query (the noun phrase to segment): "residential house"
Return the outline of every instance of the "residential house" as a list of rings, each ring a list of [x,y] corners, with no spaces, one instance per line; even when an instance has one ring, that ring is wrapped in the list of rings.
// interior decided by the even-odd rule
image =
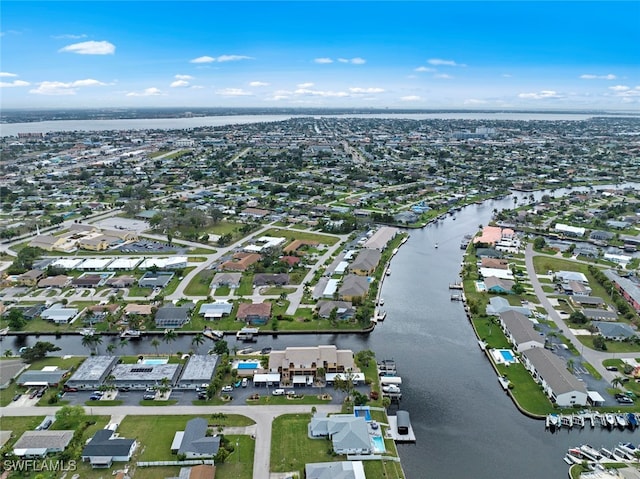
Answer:
[[[164,305],[157,310],[154,320],[157,328],[180,328],[190,320],[190,314],[194,306],[192,303],[188,303],[182,306]]]
[[[19,285],[30,287],[36,286],[40,280],[42,280],[46,275],[45,271],[37,269],[32,269],[18,276],[17,280]]]
[[[355,309],[350,301],[346,301],[321,300],[316,304],[315,309],[319,317],[326,319],[330,317],[333,310],[336,310],[336,319],[343,320],[351,319],[355,313]]]
[[[171,452],[185,457],[187,460],[213,458],[217,453],[220,446],[220,436],[207,436],[208,428],[208,423],[206,419],[202,418],[195,418],[188,421],[184,431],[177,431],[174,436],[171,447]]]
[[[593,321],[592,324],[605,339],[609,340],[622,341],[636,336],[638,332],[628,325],[624,323],[615,323],[609,322]]]
[[[564,360],[560,358],[550,351],[543,348],[533,348],[523,352],[521,357],[524,365],[530,372],[535,380],[542,386],[545,393],[550,399],[560,407],[565,407],[586,406],[588,401],[588,394],[584,383],[580,381],[567,369],[567,365]]]
[[[254,275],[253,283],[254,287],[259,287],[269,285],[279,286],[283,286],[289,284],[290,279],[288,274],[284,273],[272,274],[264,273],[260,273]]]
[[[271,316],[271,308],[272,306],[270,302],[265,302],[261,303],[239,303],[238,310],[236,316],[237,319],[252,325],[263,325],[267,323]]]
[[[337,414],[327,417],[313,417],[309,425],[309,435],[314,438],[328,437],[332,442],[333,450],[336,454],[361,455],[371,454],[373,449],[370,437],[367,423],[364,417],[359,417],[349,414]]]
[[[362,249],[357,256],[349,266],[348,268],[349,272],[361,276],[372,276],[375,272],[377,266],[381,258],[382,253],[375,249]]]
[[[486,257],[481,259],[480,266],[483,268],[502,269],[504,270],[509,269],[509,264],[507,259]]]
[[[74,430],[33,430],[31,431],[25,431],[13,446],[13,453],[19,457],[28,458],[45,457],[50,454],[61,452],[67,447],[73,438]]]
[[[149,288],[163,288],[167,286],[167,285],[176,274],[172,272],[159,271],[155,272],[149,270],[139,279],[138,284],[140,287]]]
[[[582,313],[591,321],[605,321],[614,322],[618,320],[617,312],[603,309],[597,309],[583,308]]]
[[[20,375],[16,381],[19,386],[30,387],[39,387],[46,386],[57,387],[67,375],[69,370],[58,369],[54,365],[53,367],[40,370],[27,370]]]
[[[200,385],[210,383],[213,378],[219,359],[218,355],[214,354],[202,355],[192,354],[189,358],[176,385],[177,388],[188,389],[194,389]]]
[[[43,278],[39,280],[37,284],[38,288],[46,288],[50,287],[61,288],[67,287],[71,282],[71,278],[67,276],[63,275],[52,276]]]
[[[217,273],[214,277],[211,283],[211,289],[215,289],[221,287],[228,287],[231,289],[237,289],[240,285],[242,277],[242,273]]]
[[[386,226],[382,226],[377,230],[367,239],[363,245],[364,249],[369,249],[376,250],[380,252],[384,250],[389,242],[398,234],[399,230],[398,228]]]
[[[68,308],[64,307],[61,303],[57,303],[42,311],[40,315],[42,319],[48,320],[53,322],[56,324],[66,324],[72,320],[78,313],[78,308]]]
[[[500,313],[511,310],[515,311],[526,316],[531,316],[531,310],[525,307],[521,306],[513,306],[509,304],[508,300],[502,297],[493,296],[489,299],[489,303],[486,309],[487,314],[490,315],[498,316]]]
[[[345,301],[352,301],[357,298],[363,299],[369,291],[369,282],[366,277],[353,274],[348,274],[344,279],[338,290],[338,294],[339,298]]]
[[[341,461],[339,462],[311,463],[305,464],[305,479],[366,479],[363,462],[361,461]]]
[[[113,369],[118,362],[119,358],[115,356],[101,355],[87,357],[84,361],[72,375],[66,383],[67,386],[82,389],[96,389],[102,385]]]
[[[320,244],[319,242],[312,240],[295,240],[282,249],[285,255],[292,254],[296,254],[301,255],[304,254],[299,251],[299,249],[305,246],[310,246],[314,247]]]
[[[110,468],[113,462],[125,462],[130,460],[135,450],[137,443],[135,439],[128,439],[119,437],[115,432],[109,429],[102,429],[97,431],[91,439],[85,446],[81,456],[83,462],[90,462],[93,468]]]
[[[484,278],[484,282],[487,292],[493,293],[506,294],[512,294],[512,289],[516,282],[510,280],[498,278],[494,276]]]
[[[255,253],[238,252],[233,255],[232,260],[226,261],[220,265],[220,269],[224,271],[245,271],[252,265],[259,261],[263,257],[259,254]]]
[[[202,315],[206,320],[218,319],[230,315],[233,309],[233,304],[225,301],[215,301],[211,303],[203,303],[200,308],[198,314]]]
[[[577,306],[595,308],[602,307],[606,304],[603,299],[599,297],[574,294],[569,298],[572,303]]]
[[[531,321],[524,315],[511,309],[510,311],[505,311],[499,314],[500,325],[505,335],[509,341],[514,347],[517,352],[522,352],[532,348],[540,347],[544,347],[544,338],[535,330]]]

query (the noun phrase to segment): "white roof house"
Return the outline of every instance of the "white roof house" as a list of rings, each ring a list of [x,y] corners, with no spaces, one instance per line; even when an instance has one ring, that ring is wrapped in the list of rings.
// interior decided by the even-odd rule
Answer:
[[[142,258],[137,258],[121,257],[116,259],[108,265],[107,269],[116,270],[131,270],[135,269],[138,264],[142,261]]]
[[[81,258],[61,258],[57,259],[51,263],[51,266],[54,267],[63,269],[68,270],[78,268],[76,267],[85,261]]]
[[[575,227],[561,223],[557,223],[555,226],[555,230],[559,232],[567,234],[573,236],[578,236],[580,237],[585,235],[586,229],[582,227]]]
[[[84,260],[81,264],[76,266],[76,269],[83,270],[100,270],[106,268],[113,260],[113,258],[89,258]]]

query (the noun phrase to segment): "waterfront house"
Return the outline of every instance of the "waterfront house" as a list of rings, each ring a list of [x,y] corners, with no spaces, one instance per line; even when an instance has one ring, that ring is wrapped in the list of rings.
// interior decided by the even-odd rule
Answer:
[[[369,290],[369,280],[365,277],[352,274],[348,274],[344,279],[338,290],[338,295],[341,300],[348,301],[354,301],[355,298],[364,298]]]
[[[565,361],[557,356],[552,352],[543,348],[532,348],[522,353],[522,360],[524,365],[530,372],[535,380],[542,386],[543,390],[550,400],[560,407],[586,406],[588,402],[588,394],[584,383],[580,381],[567,369],[567,365]]]
[[[305,479],[366,479],[363,462],[361,461],[341,461],[339,462],[311,463],[305,464]]]
[[[534,329],[533,324],[526,316],[510,309],[499,314],[500,325],[505,335],[509,341],[514,347],[517,352],[522,352],[532,348],[540,348],[544,347],[544,338]]]
[[[319,317],[327,319],[331,316],[331,311],[336,310],[336,319],[345,320],[352,318],[355,313],[355,309],[350,301],[345,301],[321,300],[316,304],[315,309]]]
[[[489,276],[484,279],[484,282],[487,292],[493,293],[506,294],[511,294],[513,286],[516,285],[514,281],[498,278],[494,276]]]
[[[369,436],[368,426],[364,417],[359,417],[349,414],[338,414],[327,417],[313,417],[309,425],[309,433],[310,437],[315,438],[327,437],[331,440],[334,452],[337,454],[361,454],[366,455],[372,453],[372,447],[371,440]]]
[[[157,328],[177,328],[181,327],[189,321],[191,312],[194,306],[192,303],[188,303],[182,306],[166,305],[159,308],[155,315],[154,321]]]
[[[84,361],[72,375],[66,383],[66,386],[73,387],[80,389],[96,389],[103,384],[106,378],[111,372],[118,362],[119,358],[115,356],[99,355],[87,357]]]
[[[263,325],[267,323],[271,316],[271,308],[272,306],[270,302],[265,302],[261,303],[240,303],[238,307],[236,318],[249,324],[254,325]]]
[[[375,249],[362,249],[353,261],[348,267],[349,272],[361,276],[372,276],[381,258],[382,253]]]
[[[332,373],[359,372],[354,360],[354,353],[350,350],[340,350],[334,345],[324,345],[315,347],[288,347],[284,350],[272,351],[269,356],[269,372],[280,373],[282,382],[302,383],[312,383],[315,379],[318,367],[324,369],[325,374]]]

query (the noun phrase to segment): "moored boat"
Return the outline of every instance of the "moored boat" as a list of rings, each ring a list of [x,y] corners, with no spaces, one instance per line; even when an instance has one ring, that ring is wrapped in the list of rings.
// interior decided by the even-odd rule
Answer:
[[[120,335],[121,338],[133,339],[140,338],[141,334],[142,334],[141,331],[129,329],[125,329],[127,330],[122,331]]]
[[[628,413],[627,416],[627,421],[628,425],[631,429],[635,429],[638,425],[638,422],[635,414],[633,413]]]
[[[202,334],[206,337],[215,341],[222,339],[224,337],[224,333],[222,331],[212,330],[209,328],[205,328]]]
[[[627,420],[624,414],[618,414],[615,416],[616,422],[616,424],[621,428],[625,428],[627,425]]]
[[[606,414],[605,415],[605,420],[607,427],[611,428],[612,427],[616,425],[616,418],[614,414],[608,413]]]
[[[597,450],[588,444],[580,445],[580,449],[583,455],[586,459],[591,461],[596,462],[600,461],[603,457],[601,453]]]

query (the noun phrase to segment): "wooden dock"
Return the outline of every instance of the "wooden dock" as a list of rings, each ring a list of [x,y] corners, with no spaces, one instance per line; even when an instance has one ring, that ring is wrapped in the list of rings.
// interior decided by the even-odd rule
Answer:
[[[416,437],[413,429],[411,425],[409,425],[409,430],[406,435],[402,435],[397,432],[397,416],[388,416],[389,426],[385,433],[385,438],[390,438],[399,443],[412,443],[416,442]]]

